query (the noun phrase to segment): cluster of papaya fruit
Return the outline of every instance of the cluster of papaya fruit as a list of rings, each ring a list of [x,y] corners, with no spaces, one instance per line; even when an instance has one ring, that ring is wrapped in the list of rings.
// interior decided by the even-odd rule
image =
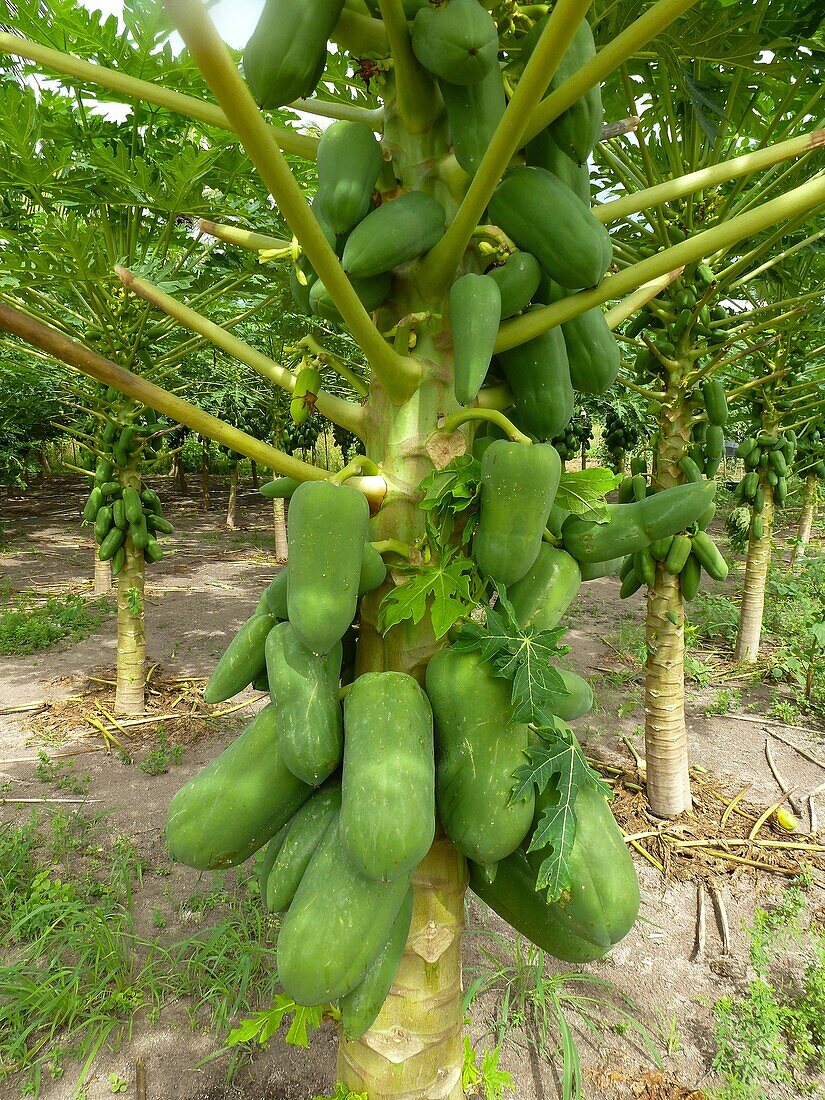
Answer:
[[[584,451],[586,452],[589,447],[593,437],[593,427],[590,419],[586,412],[584,414],[573,418],[568,424],[563,433],[551,440],[552,444],[558,452],[563,463],[576,458]]]
[[[820,480],[825,480],[825,432],[819,426],[813,426],[805,430],[797,440],[798,451],[797,458],[797,466],[801,475],[813,474]]]
[[[702,382],[700,406],[704,406],[705,418],[696,420],[692,430],[692,440],[688,455],[680,462],[680,469],[689,480],[697,480],[703,475],[709,478],[715,477],[724,458],[725,450],[725,429],[729,416],[727,398],[723,385],[719,379],[710,378]]]
[[[715,286],[715,275],[707,263],[689,265],[684,274],[653,302],[639,311],[625,329],[625,336],[632,337],[644,336],[644,343],[637,352],[634,364],[634,371],[638,381],[643,384],[650,376],[659,377],[670,369],[669,363],[673,360],[679,346],[704,347],[707,351],[729,341],[731,337],[727,324],[729,316],[723,305],[710,305]]]
[[[620,411],[610,407],[605,410],[603,441],[614,470],[620,471],[624,464],[626,454],[635,450],[641,441],[641,433],[638,425],[627,418],[622,416]]]
[[[742,440],[734,454],[743,461],[745,471],[736,488],[734,495],[736,500],[748,506],[751,511],[751,533],[755,539],[762,539],[764,532],[763,514],[766,502],[766,485],[771,487],[773,504],[781,508],[788,495],[788,479],[795,455],[797,442],[796,433],[791,429],[781,436],[760,430]]]
[[[122,425],[110,420],[100,434],[93,486],[82,511],[83,522],[93,524],[99,560],[110,560],[113,575],[119,574],[125,564],[127,536],[136,551],[142,551],[147,564],[157,562],[164,555],[158,540],[159,535],[172,533],[173,525],[164,517],[162,504],[156,492],[150,488],[139,489],[140,481],[133,469],[135,454],[145,451],[147,434],[151,435],[158,427],[154,415],[147,409],[149,423],[140,426],[134,422]]]
[[[479,254],[488,271],[468,271],[452,285],[449,307],[455,357],[455,395],[461,405],[473,401],[489,373],[508,382],[514,397],[513,420],[519,428],[537,439],[550,439],[562,433],[573,412],[573,391],[602,394],[614,380],[619,366],[619,350],[599,307],[491,360],[500,321],[598,283],[611,263],[612,247],[607,231],[591,212],[587,159],[600,134],[603,114],[599,87],[588,92],[526,146],[491,198],[486,218],[510,239],[506,249]],[[312,209],[366,310],[377,310],[391,293],[393,271],[429,251],[445,233],[447,214],[439,200],[421,191],[400,191],[391,164],[368,125],[345,119],[329,125],[320,139],[317,157],[318,185]],[[437,6],[422,2],[406,6],[414,54],[440,87],[455,158],[468,175],[475,172],[506,106],[495,19],[477,0],[449,0]],[[317,83],[326,48],[324,35],[332,32],[342,11],[338,0],[319,0],[314,23],[294,0],[269,0],[243,56],[246,79],[262,107],[279,106]],[[297,309],[340,324],[341,315],[305,256],[299,254],[290,281]],[[596,53],[587,21],[581,24],[548,90],[548,94]],[[528,62],[547,17],[540,18],[521,42],[521,63]]]
[[[355,1038],[370,1025],[383,1002],[403,953],[411,912],[411,877],[432,844],[438,817],[449,840],[470,860],[473,887],[489,904],[548,951],[578,963],[597,957],[624,935],[637,915],[638,891],[633,867],[602,792],[582,786],[576,798],[577,836],[571,861],[573,886],[552,904],[537,887],[538,868],[547,852],[531,850],[536,824],[557,792],[530,793],[513,803],[514,774],[536,737],[527,722],[515,720],[510,688],[481,655],[448,645],[429,660],[423,687],[400,671],[355,673],[352,663],[359,597],[383,584],[387,569],[369,538],[369,504],[356,488],[327,481],[301,483],[291,491],[288,567],[272,581],[220,660],[203,695],[210,703],[226,699],[250,683],[269,692],[271,701],[233,743],[177,793],[170,807],[166,836],[174,858],[202,870],[237,865],[268,844],[261,868],[261,895],[272,910],[285,911],[277,946],[279,977],[287,993],[303,1005],[340,1001],[345,1034]],[[558,547],[545,541],[562,465],[552,445],[491,440],[481,459],[480,513],[471,551],[484,577],[503,588],[523,629],[542,631],[557,625],[582,583],[582,567],[637,550],[686,526],[705,510],[716,487],[709,482],[660,493],[656,501],[608,506],[608,523],[590,524],[556,509],[561,533]],[[575,720],[592,706],[592,690],[577,674],[559,669],[564,687],[547,704],[562,722]]]

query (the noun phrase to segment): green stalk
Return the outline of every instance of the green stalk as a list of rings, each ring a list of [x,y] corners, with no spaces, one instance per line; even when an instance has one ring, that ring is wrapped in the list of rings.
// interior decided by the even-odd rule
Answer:
[[[212,343],[237,359],[245,363],[262,376],[289,392],[294,389],[296,378],[290,371],[242,340],[229,333],[221,326],[212,322],[147,281],[118,266],[116,270],[123,284],[140,297],[155,305],[187,328],[202,335]],[[360,405],[326,393],[320,393],[315,407],[321,414],[363,439],[363,413]]]
[[[456,410],[445,418],[440,430],[447,434],[452,434],[462,424],[476,420],[493,423],[506,432],[511,441],[531,445],[532,441],[530,437],[521,432],[501,411],[479,407],[475,407]]]
[[[161,85],[138,79],[121,72],[78,59],[69,54],[51,49],[17,35],[0,32],[0,53],[22,57],[62,74],[106,88],[128,98],[154,104],[193,119],[231,132],[234,128],[219,107],[196,98],[173,91]],[[269,126],[274,139],[283,150],[313,161],[317,155],[318,138],[302,134],[292,129]]]
[[[800,242],[782,251],[735,282],[728,285],[728,289],[743,285],[752,280],[782,261],[819,240],[825,237],[825,228],[817,233],[811,235]]]
[[[407,19],[400,0],[379,0],[379,5],[394,65],[396,100],[399,113],[406,129],[411,133],[422,133],[429,130],[443,108],[433,79],[420,64],[413,53]]]
[[[214,222],[204,219],[198,219],[197,226],[200,231],[208,235],[224,241],[247,249],[256,251],[262,249],[289,249],[291,242],[234,226]]]
[[[652,206],[673,201],[692,193],[717,186],[729,180],[757,173],[767,167],[789,159],[802,156],[825,145],[825,131],[820,130],[801,135],[791,140],[751,153],[724,161],[707,168],[687,174],[595,207],[592,212],[596,218],[606,225],[648,209]]]
[[[332,102],[314,99],[299,99],[292,102],[289,107],[299,111],[310,113],[318,116],[341,120],[363,122],[376,132],[382,130],[384,115],[383,108],[371,109],[337,101]]]
[[[604,280],[598,287],[583,291],[538,310],[506,322],[501,326],[495,348],[496,353],[511,349],[611,299],[620,297],[650,280],[663,275],[677,267],[701,260],[785,219],[816,208],[825,202],[825,178],[815,178],[785,195],[691,238],[642,261]]]
[[[444,236],[421,262],[419,283],[439,297],[453,276],[496,187],[513,155],[524,142],[523,136],[526,126],[593,0],[558,0],[511,99],[453,220]]]
[[[393,401],[402,405],[411,396],[421,379],[421,366],[415,359],[400,355],[388,345],[373,324],[324,235],[286,161],[200,0],[165,0],[165,5],[202,73],[291,229],[300,242],[311,264],[326,288],[354,338],[364,352],[374,372]]]
[[[680,267],[643,285],[605,313],[605,318],[610,329],[614,330],[623,322],[656,297],[679,277],[684,272],[684,267]]]
[[[699,0],[660,0],[582,67],[578,72],[552,93],[535,108],[523,136],[524,141],[528,141],[543,130],[594,86],[601,83],[606,77],[674,22],[677,18],[696,4]]]
[[[327,479],[328,472],[288,455],[207,413],[108,360],[82,345],[43,325],[19,311],[0,302],[0,328],[37,347],[107,386],[113,386],[123,393],[190,428],[282,475],[302,481]]]

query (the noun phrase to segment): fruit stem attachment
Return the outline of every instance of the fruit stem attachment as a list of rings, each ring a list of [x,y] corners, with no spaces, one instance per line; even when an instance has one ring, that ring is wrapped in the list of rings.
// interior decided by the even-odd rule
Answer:
[[[340,485],[350,478],[355,477],[368,475],[375,476],[381,476],[381,471],[378,465],[371,460],[363,456],[362,455],[350,462],[340,471],[329,478],[330,483]]]
[[[280,249],[289,248],[291,242],[231,225],[213,222],[206,219],[198,219],[196,225],[199,231],[203,233],[229,243],[254,251],[262,249]]]
[[[396,539],[388,539],[377,541],[372,543],[373,548],[377,550],[379,554],[383,555],[392,553],[409,560],[412,554],[412,549],[408,544]]]
[[[348,367],[336,356],[323,347],[310,333],[298,341],[297,347],[307,349],[314,358],[324,365],[327,365],[347,381],[358,394],[363,397],[368,395],[369,388],[366,382],[354,371]]]
[[[512,441],[529,445],[533,442],[530,437],[521,432],[502,412],[492,409],[473,407],[475,408],[461,409],[446,416],[439,430],[451,435],[461,424],[471,421],[478,420],[494,423],[504,431]]]

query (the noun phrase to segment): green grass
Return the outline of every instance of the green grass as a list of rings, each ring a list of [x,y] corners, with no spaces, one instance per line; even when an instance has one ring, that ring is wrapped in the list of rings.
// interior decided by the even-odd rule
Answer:
[[[44,604],[32,605],[24,595],[19,596],[9,605],[0,609],[0,655],[8,656],[29,654],[44,649],[61,640],[79,641],[91,634],[114,609],[114,604],[106,597],[90,601],[79,595],[49,596]]]
[[[473,976],[464,995],[465,1011],[479,996],[492,995],[494,1002],[489,1032],[498,1050],[517,1035],[543,1057],[561,1064],[560,1082],[562,1100],[582,1100],[586,1093],[575,1029],[585,1031],[598,1047],[600,1038],[611,1032],[630,1033],[645,1047],[653,1063],[659,1066],[660,1058],[651,1030],[639,1019],[637,1008],[628,997],[605,980],[583,972],[548,973],[546,967],[547,955],[537,947],[518,935],[514,941],[487,928],[469,933],[480,940],[479,953],[484,963],[470,972]]]
[[[825,1071],[825,932],[813,922],[805,933],[806,898],[803,889],[797,884],[786,891],[779,904],[769,911],[758,907],[749,930],[751,965],[755,974],[745,994],[722,997],[714,1005],[716,1053],[712,1065],[724,1081],[717,1100],[761,1100],[771,1094],[771,1085],[791,1085],[802,1095],[822,1096],[822,1076]],[[790,968],[778,966],[793,947],[802,945],[807,963],[801,975],[787,976]]]
[[[72,1075],[78,1093],[100,1048],[128,1033],[137,1015],[157,1019],[166,1000],[184,998],[193,1024],[224,1033],[234,1019],[272,1001],[277,987],[273,961],[275,920],[261,910],[252,881],[234,882],[234,874],[213,875],[208,894],[194,894],[184,908],[202,919],[195,933],[174,939],[160,910],[147,906],[148,922],[158,931],[158,939],[148,940],[136,935],[136,921],[144,875],[151,873],[129,837],[112,837],[104,815],[93,818],[58,813],[51,817],[34,814],[26,825],[0,828],[0,1079],[13,1075],[19,1094],[37,1096],[49,1079]],[[230,1063],[230,1070],[246,1056],[239,1051]]]

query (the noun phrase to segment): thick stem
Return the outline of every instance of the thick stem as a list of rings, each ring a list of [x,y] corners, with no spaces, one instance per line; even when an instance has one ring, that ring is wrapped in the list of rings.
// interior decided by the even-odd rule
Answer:
[[[354,1092],[366,1092],[370,1100],[463,1100],[462,1076],[461,935],[463,924],[463,898],[467,883],[466,862],[444,837],[438,839],[414,875],[414,911],[407,946],[392,988],[374,1024],[359,1041],[340,1040],[337,1071],[339,1079]]]
[[[234,462],[231,467],[230,471],[229,492],[226,521],[226,527],[233,531],[237,527],[238,507],[238,463]]]
[[[673,817],[690,809],[692,805],[684,705],[684,608],[679,579],[667,573],[662,563],[657,563],[655,582],[648,594],[646,625],[647,654],[645,676],[645,750],[647,769],[647,793],[652,812],[663,817]],[[659,443],[655,469],[656,488],[667,489],[683,481],[677,462],[686,453],[690,436],[690,414],[681,391],[674,387],[662,405],[659,426]]]
[[[818,480],[815,474],[810,474],[806,477],[802,508],[797,533],[797,541],[792,553],[790,564],[791,569],[795,568],[797,564],[805,555],[806,549],[810,541],[818,499]]]
[[[764,493],[764,507],[761,514],[763,526],[761,539],[755,538],[752,530],[749,538],[739,624],[735,652],[736,660],[745,663],[754,663],[758,658],[762,629],[766,583],[772,547],[773,507],[773,488],[764,476],[760,476],[760,484]]]
[[[273,499],[274,546],[276,559],[281,562],[286,562],[288,558],[287,527],[287,508],[286,503],[282,498]]]
[[[112,587],[111,564],[109,561],[100,561],[98,554],[98,548],[95,544],[94,551],[94,586],[93,590],[95,595],[103,595],[109,593]]]
[[[145,585],[145,563],[143,551],[134,548],[131,535],[127,533],[125,544],[125,564],[118,575],[117,628],[117,682],[115,704],[115,714],[135,715],[144,713],[146,658],[145,615],[144,591]],[[140,492],[140,475],[135,469],[125,469],[119,479],[124,487],[130,486]]]

